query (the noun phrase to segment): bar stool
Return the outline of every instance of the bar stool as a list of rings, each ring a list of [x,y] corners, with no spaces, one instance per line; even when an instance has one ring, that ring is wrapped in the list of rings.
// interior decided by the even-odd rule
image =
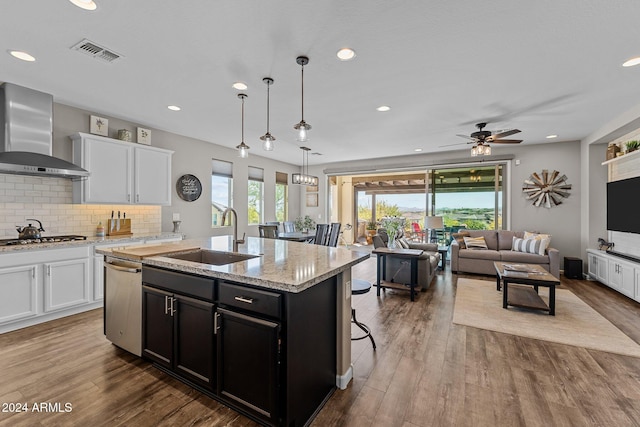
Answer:
[[[358,295],[368,293],[370,290],[372,285],[368,281],[360,279],[352,279],[351,283],[352,287],[351,295]],[[356,318],[356,310],[352,307],[352,322],[362,330],[366,333],[363,336],[354,338],[352,336],[351,340],[360,340],[364,339],[368,337],[371,340],[374,351],[376,349],[376,345],[374,339],[371,334],[370,328],[366,325],[359,322]]]

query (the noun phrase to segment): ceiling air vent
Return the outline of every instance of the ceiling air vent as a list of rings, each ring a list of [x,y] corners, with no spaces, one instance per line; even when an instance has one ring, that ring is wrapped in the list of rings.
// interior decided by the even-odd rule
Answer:
[[[81,52],[92,57],[100,60],[106,62],[112,63],[117,61],[122,56],[97,44],[88,40],[89,39],[84,39],[70,48],[72,49]]]

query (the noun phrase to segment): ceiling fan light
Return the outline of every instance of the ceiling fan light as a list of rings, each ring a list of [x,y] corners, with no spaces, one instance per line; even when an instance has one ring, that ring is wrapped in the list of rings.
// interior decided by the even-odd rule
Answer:
[[[484,145],[484,150],[483,154],[486,155],[491,155],[491,146],[489,145]]]
[[[471,150],[471,155],[472,157],[476,157],[478,154],[478,146],[476,145],[474,145]]]

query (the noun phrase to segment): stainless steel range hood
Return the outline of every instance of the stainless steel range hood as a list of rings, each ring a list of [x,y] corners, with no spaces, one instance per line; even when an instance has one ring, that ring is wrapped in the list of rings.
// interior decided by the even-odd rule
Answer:
[[[18,174],[72,178],[84,177],[89,176],[89,172],[70,162],[52,156],[53,130],[53,99],[52,95],[9,83],[0,84],[0,122],[2,126],[0,133],[0,173]]]

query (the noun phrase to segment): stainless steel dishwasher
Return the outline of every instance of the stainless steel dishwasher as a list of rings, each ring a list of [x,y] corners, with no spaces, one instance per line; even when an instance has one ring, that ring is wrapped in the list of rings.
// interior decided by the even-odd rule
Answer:
[[[142,264],[110,257],[107,257],[104,264],[105,272],[105,324],[106,338],[119,347],[141,357],[142,295]]]

